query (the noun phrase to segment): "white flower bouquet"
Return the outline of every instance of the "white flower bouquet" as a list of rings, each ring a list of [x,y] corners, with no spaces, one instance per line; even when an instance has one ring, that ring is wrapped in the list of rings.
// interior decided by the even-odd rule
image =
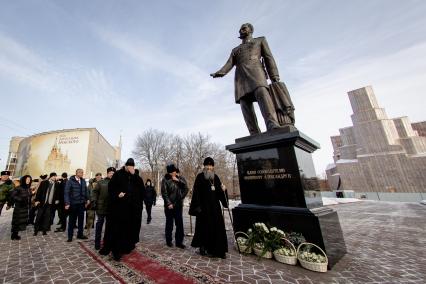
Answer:
[[[325,253],[320,247],[314,244],[310,243],[303,243],[298,246],[297,253],[297,257],[302,267],[313,271],[320,272],[327,272],[328,260],[327,256]],[[310,251],[314,247],[321,252],[321,254]],[[305,245],[307,249],[302,249]]]
[[[273,251],[275,252],[273,252],[275,259],[279,262],[284,263],[292,265],[296,265],[297,263],[296,249],[292,243],[287,239],[285,238],[280,239],[283,240],[286,246],[280,248]]]
[[[251,253],[252,251],[252,249],[250,243],[250,236],[243,232],[237,232],[236,234],[235,232],[236,241],[235,246],[236,250],[240,252],[241,253]]]

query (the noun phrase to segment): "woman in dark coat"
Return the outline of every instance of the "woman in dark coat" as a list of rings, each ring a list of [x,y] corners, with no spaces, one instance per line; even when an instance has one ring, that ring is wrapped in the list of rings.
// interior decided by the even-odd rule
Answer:
[[[28,218],[28,214],[30,202],[30,190],[32,179],[30,175],[24,175],[20,180],[20,186],[14,189],[11,193],[10,202],[10,206],[14,205],[14,209],[12,218],[11,239],[14,240],[19,240],[22,238],[17,234],[21,231],[25,231],[27,226]]]
[[[133,159],[128,159],[124,167],[116,172],[112,177],[108,185],[109,198],[110,238],[111,248],[114,260],[120,260],[122,254],[128,254],[135,248],[135,244],[139,241],[139,236],[141,225],[142,217],[143,201],[145,189],[143,181],[134,167],[135,165]]]
[[[220,203],[226,208],[228,207],[226,193],[222,184],[219,178],[214,172],[214,160],[209,157],[204,160],[204,171],[197,175],[194,185],[193,190],[189,213],[191,215],[196,216],[196,220],[195,233],[192,241],[191,246],[200,248],[200,254],[204,255],[208,254],[215,257],[226,258],[226,253],[228,250],[226,231]]]

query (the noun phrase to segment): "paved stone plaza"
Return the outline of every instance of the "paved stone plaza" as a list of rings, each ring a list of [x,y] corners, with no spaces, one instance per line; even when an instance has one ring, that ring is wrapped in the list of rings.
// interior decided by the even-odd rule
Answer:
[[[347,255],[327,273],[317,273],[306,270],[299,266],[291,266],[268,260],[259,260],[253,255],[240,257],[233,247],[232,232],[228,231],[230,252],[226,260],[201,257],[194,249],[190,248],[190,238],[186,236],[187,250],[166,247],[163,235],[165,222],[162,207],[157,205],[153,210],[153,222],[149,225],[143,223],[141,233],[141,249],[173,261],[195,267],[212,276],[220,283],[226,282],[239,283],[426,283],[426,257],[424,252],[426,245],[426,206],[412,203],[392,203],[363,201],[355,203],[331,206],[338,211],[348,251]],[[10,233],[11,211],[4,211],[0,219],[0,283],[119,283],[113,276],[86,253],[77,242],[67,243],[65,233],[57,233],[49,232],[47,236],[32,236],[32,225],[26,231],[21,233],[22,241],[10,241]],[[189,233],[189,218],[185,213],[185,230]]]

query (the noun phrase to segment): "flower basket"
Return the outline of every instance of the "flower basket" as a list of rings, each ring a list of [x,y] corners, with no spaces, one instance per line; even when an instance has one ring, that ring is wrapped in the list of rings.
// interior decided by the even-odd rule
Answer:
[[[242,232],[236,232],[235,235],[235,249],[241,253],[245,253],[249,254],[252,253],[252,248],[248,245],[248,241],[249,237],[246,233]],[[245,240],[244,242],[238,241],[242,239],[246,239]],[[240,237],[237,236],[241,235],[240,236]]]
[[[273,253],[270,251],[266,251],[265,253],[263,248],[259,248],[259,247],[255,245],[253,248],[254,253],[258,256],[261,257],[265,258],[270,259],[273,257]]]
[[[296,249],[294,245],[287,239],[285,238],[280,239],[291,246],[287,249],[291,251],[290,252],[289,254],[294,254],[292,255],[287,255],[280,253],[280,249],[276,250],[273,252],[275,259],[279,262],[291,265],[296,265],[297,263],[297,258]]]
[[[306,243],[306,242],[300,244],[297,249],[297,258],[299,261],[302,267],[309,270],[319,272],[327,272],[328,260],[327,256],[323,250],[318,246],[312,243]],[[306,252],[301,252],[301,247],[306,245],[310,245],[315,247],[319,249],[324,256],[324,257],[316,255],[317,254],[304,251]],[[309,261],[305,258],[316,259],[316,261]],[[325,260],[324,262],[320,262],[320,261],[323,257]]]

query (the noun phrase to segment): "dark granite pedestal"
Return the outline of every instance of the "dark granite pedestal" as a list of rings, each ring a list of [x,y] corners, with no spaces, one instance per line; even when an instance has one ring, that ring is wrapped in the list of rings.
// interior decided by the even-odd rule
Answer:
[[[319,148],[319,144],[295,129],[280,129],[252,136],[237,139],[235,144],[226,146],[227,150],[236,154],[237,159],[241,198],[242,204],[233,209],[234,231],[246,231],[257,221],[289,231],[301,232],[308,242],[316,244],[325,250],[329,259],[329,268],[333,267],[346,252],[346,249],[337,213],[332,209],[323,207],[321,196],[318,190],[318,184],[312,159],[311,153]]]

